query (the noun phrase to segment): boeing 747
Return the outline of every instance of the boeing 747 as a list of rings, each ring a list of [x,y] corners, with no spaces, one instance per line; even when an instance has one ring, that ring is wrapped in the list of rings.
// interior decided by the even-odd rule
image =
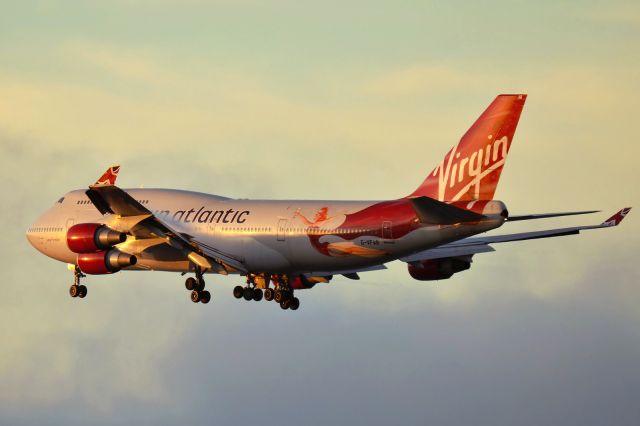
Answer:
[[[120,166],[110,167],[92,186],[66,193],[27,230],[27,238],[37,250],[58,261],[66,263],[75,276],[69,292],[72,297],[85,298],[88,288],[79,281],[88,274],[111,274],[120,271],[169,271],[190,274],[185,283],[192,302],[207,304],[212,294],[205,289],[205,274],[242,275],[244,283],[234,288],[233,294],[237,299],[275,301],[284,309],[296,310],[299,306],[298,292],[329,281],[337,275],[357,280],[362,272],[386,269],[385,264],[394,261],[406,262],[411,277],[423,281],[448,279],[457,273],[469,269],[474,255],[494,251],[492,244],[577,234],[582,230],[616,227],[631,209],[624,208],[601,224],[492,236],[477,236],[508,222],[593,213],[589,211],[522,215],[511,215],[502,201],[495,200],[494,196],[526,98],[525,94],[499,95],[419,186],[408,195],[393,200],[367,201],[249,200],[174,189],[122,189],[115,185]]]

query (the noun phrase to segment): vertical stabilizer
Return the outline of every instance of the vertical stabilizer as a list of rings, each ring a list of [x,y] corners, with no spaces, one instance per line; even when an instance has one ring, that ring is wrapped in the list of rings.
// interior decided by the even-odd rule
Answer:
[[[454,201],[489,200],[493,198],[526,98],[525,94],[498,95],[455,146],[450,150],[439,165],[431,172],[420,186],[409,197],[425,196],[442,201]]]

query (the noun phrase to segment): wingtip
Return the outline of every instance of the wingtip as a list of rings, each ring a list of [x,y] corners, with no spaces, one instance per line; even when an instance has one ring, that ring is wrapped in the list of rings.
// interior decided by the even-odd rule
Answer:
[[[601,225],[606,226],[616,226],[620,224],[631,210],[631,207],[626,207],[617,212],[612,216],[603,222]]]
[[[115,185],[118,174],[120,170],[120,165],[113,165],[95,182],[94,186],[107,185]]]

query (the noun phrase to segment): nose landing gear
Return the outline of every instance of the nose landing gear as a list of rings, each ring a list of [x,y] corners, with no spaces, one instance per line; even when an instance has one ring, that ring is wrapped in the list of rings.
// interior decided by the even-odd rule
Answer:
[[[81,272],[80,268],[76,264],[74,271],[74,282],[69,289],[69,293],[72,298],[76,298],[77,297],[82,298],[86,297],[87,293],[87,287],[80,284],[80,279],[86,276]]]

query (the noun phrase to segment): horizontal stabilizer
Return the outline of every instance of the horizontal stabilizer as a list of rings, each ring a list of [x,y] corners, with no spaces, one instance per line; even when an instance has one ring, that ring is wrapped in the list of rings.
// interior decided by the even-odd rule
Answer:
[[[530,220],[548,218],[566,216],[579,215],[596,213],[600,211],[594,210],[592,211],[587,211],[567,212],[553,213],[535,214],[525,215],[509,216],[507,220],[509,222],[526,220]]]
[[[464,222],[476,222],[485,218],[485,216],[477,213],[459,208],[436,200],[428,197],[423,196],[409,199],[421,223],[447,225]]]

